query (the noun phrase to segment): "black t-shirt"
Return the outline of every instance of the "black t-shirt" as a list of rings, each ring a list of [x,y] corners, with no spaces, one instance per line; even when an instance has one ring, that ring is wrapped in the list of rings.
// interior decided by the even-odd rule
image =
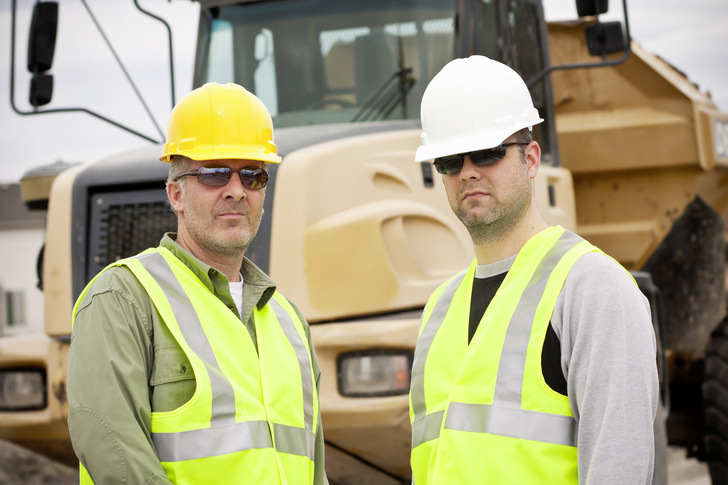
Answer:
[[[551,389],[563,395],[567,395],[567,384],[562,371],[560,361],[561,356],[560,343],[553,327],[549,325],[546,334],[543,347],[541,362],[544,379]],[[470,342],[486,310],[506,276],[506,272],[486,278],[475,278],[472,291],[469,321],[468,344]]]

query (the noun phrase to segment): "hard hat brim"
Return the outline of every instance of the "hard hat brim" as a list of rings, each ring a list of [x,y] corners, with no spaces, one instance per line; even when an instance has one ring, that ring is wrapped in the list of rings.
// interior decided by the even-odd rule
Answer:
[[[524,128],[531,130],[533,126],[544,121],[537,114],[524,125],[515,125],[497,133],[489,132],[484,132],[479,136],[475,136],[471,133],[465,133],[460,137],[452,137],[433,144],[422,144],[417,148],[415,156],[415,162],[421,162],[431,160],[441,157],[487,149],[495,147],[502,143],[510,136]]]
[[[177,151],[170,150],[160,157],[159,160],[164,162],[171,163],[173,156],[178,155],[186,157],[196,161],[219,160],[227,159],[236,160],[256,160],[268,163],[273,163],[277,164],[281,163],[281,157],[274,153],[263,153],[259,151],[253,151],[245,152],[238,149],[232,149],[228,150],[217,148],[213,150],[197,149],[193,150]]]

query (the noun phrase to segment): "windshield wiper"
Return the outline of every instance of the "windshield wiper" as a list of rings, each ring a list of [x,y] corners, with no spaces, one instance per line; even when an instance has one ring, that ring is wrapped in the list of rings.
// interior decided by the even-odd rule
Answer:
[[[363,106],[352,119],[353,122],[368,121],[387,118],[396,107],[401,103],[404,118],[406,115],[406,97],[407,93],[416,82],[415,78],[411,76],[412,68],[405,68],[403,67],[396,70]]]

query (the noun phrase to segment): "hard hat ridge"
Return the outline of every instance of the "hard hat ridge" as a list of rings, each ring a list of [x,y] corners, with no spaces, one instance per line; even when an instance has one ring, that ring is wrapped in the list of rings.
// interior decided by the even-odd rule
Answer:
[[[187,94],[174,108],[170,116],[167,137],[163,156],[159,159],[169,163],[174,155],[182,155],[194,160],[235,159],[259,160],[268,163],[280,163],[281,159],[278,155],[274,141],[272,120],[267,109],[259,99],[240,85],[231,83],[224,85],[216,83],[208,83]]]
[[[526,84],[516,72],[506,65],[483,56],[476,55],[451,61],[433,78],[424,93],[421,106],[421,118],[422,126],[421,145],[416,152],[415,161],[419,162],[439,157],[495,147],[511,135],[524,128],[529,128],[543,121],[534,106]]]

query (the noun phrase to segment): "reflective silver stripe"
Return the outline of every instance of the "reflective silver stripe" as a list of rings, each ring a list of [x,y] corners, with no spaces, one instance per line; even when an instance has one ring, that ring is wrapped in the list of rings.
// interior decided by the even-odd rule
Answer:
[[[314,459],[315,437],[311,430],[274,423],[275,446],[277,451],[301,456],[305,456],[312,460]]]
[[[152,437],[161,460],[171,462],[214,456],[251,449],[273,447],[270,431],[267,421],[235,422],[235,406],[234,391],[229,381],[220,369],[209,341],[203,330],[193,306],[162,254],[155,252],[142,255],[138,259],[159,285],[169,302],[185,340],[190,347],[206,365],[211,383],[212,393],[211,428],[173,433],[153,433]],[[270,302],[275,315],[294,350],[300,365],[303,390],[303,408],[305,429],[274,423],[277,451],[304,456],[314,459],[315,439],[313,432],[313,384],[310,355],[290,316],[273,297]]]
[[[466,270],[452,278],[436,302],[429,318],[418,338],[412,368],[411,398],[414,417],[414,423],[422,422],[426,412],[424,385],[425,377],[424,373],[426,360],[434,337],[444,320],[455,292],[465,276]]]
[[[153,440],[160,462],[177,462],[233,453],[251,449],[272,448],[272,444],[267,421],[248,421],[234,424],[230,426],[208,428],[172,433],[153,433]]]
[[[280,451],[305,456],[314,459],[314,436],[313,432],[314,414],[314,395],[312,370],[309,350],[297,330],[294,322],[289,314],[275,298],[270,298],[269,303],[280,325],[294,350],[299,362],[302,383],[303,397],[303,409],[305,426],[304,435],[305,439],[303,448],[299,447],[297,436],[292,442],[285,445],[279,441],[279,427],[288,428],[277,424],[275,429],[276,443],[276,448]],[[286,432],[280,436],[286,437],[294,435]],[[284,446],[288,449],[297,451],[284,451]]]
[[[412,441],[414,446],[415,446],[439,437],[442,422],[444,415],[444,411],[438,411],[424,416],[420,421],[414,421],[412,428]]]
[[[543,295],[548,279],[556,265],[571,248],[583,239],[569,231],[565,231],[554,244],[536,269],[524,290],[509,323],[501,354],[498,371],[493,404],[499,406],[521,407],[521,394],[528,344],[537,307]]]
[[[529,338],[537,306],[541,299],[548,279],[557,264],[569,250],[583,239],[568,231],[564,231],[537,268],[521,296],[508,327],[500,359],[493,405],[450,403],[444,428],[487,433],[572,446],[576,446],[576,423],[573,417],[521,410],[522,397],[521,393]],[[412,375],[413,447],[439,436],[439,431],[433,435],[431,421],[423,418],[426,412],[424,392],[424,365],[436,332],[442,324],[457,287],[461,283],[465,273],[454,278],[438,299],[430,317],[418,340]]]
[[[211,423],[212,427],[234,425],[236,412],[234,391],[231,384],[220,368],[208,339],[197,316],[195,309],[168,264],[163,255],[158,252],[153,252],[139,256],[139,260],[160,286],[169,302],[180,329],[187,343],[196,355],[200,357],[207,367],[212,389],[212,402]]]
[[[444,428],[450,429],[491,434],[569,446],[576,446],[576,421],[571,417],[490,405],[461,403],[453,402],[449,406]]]

